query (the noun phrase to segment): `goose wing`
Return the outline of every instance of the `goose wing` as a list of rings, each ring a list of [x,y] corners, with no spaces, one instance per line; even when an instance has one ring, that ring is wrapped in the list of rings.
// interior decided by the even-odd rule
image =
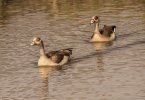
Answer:
[[[74,48],[65,48],[67,49],[62,49],[59,51],[65,55],[65,56],[69,56],[72,55],[72,49]]]
[[[52,51],[46,54],[48,58],[50,58],[53,62],[58,63],[59,63],[63,60],[64,56],[68,56],[72,55],[72,48],[66,48],[68,49],[63,49],[56,51]]]
[[[59,51],[52,51],[48,53],[47,52],[46,56],[51,59],[54,63],[59,63],[63,60],[64,56],[64,54]]]
[[[100,34],[103,34],[103,29],[99,29]]]
[[[113,32],[115,32],[115,30],[116,26],[112,25],[114,26],[110,26],[104,25],[102,32],[103,35],[108,36],[110,37]]]

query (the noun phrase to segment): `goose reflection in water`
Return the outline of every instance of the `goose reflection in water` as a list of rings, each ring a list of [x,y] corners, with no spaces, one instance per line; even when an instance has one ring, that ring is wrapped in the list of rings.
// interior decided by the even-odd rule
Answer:
[[[103,60],[103,51],[109,47],[109,46],[113,45],[113,41],[109,41],[111,42],[95,42],[91,43],[93,44],[95,50],[96,50],[97,64],[97,70],[100,71],[104,71],[103,64],[104,63]]]
[[[49,97],[49,81],[51,72],[59,70],[61,70],[62,67],[60,66],[39,66],[39,73],[42,80],[42,85],[40,89],[40,94],[43,99],[44,97],[47,98]]]

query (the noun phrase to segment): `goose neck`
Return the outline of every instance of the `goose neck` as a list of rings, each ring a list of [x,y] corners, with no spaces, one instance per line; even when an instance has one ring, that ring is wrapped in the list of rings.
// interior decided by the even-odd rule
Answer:
[[[97,33],[99,33],[99,23],[95,23],[97,24],[94,24],[95,30],[94,32]]]
[[[43,41],[41,41],[40,48],[40,56],[44,56],[45,55],[45,51]]]

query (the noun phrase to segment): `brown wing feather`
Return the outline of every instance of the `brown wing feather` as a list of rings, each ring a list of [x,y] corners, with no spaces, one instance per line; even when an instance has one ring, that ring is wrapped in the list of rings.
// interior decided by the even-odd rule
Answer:
[[[99,31],[102,35],[103,33],[103,29],[99,29]]]
[[[49,58],[55,63],[59,63],[63,60],[64,56],[64,54],[59,51],[51,51],[53,52],[48,52],[50,53],[46,54],[48,58]]]
[[[61,49],[60,52],[62,52],[65,56],[69,56],[72,55],[72,49],[74,48],[67,48],[65,49]]]
[[[103,30],[103,35],[109,36],[109,38],[114,31],[114,28],[116,28],[116,26],[110,26],[104,25]]]
[[[52,57],[51,55],[51,60],[56,63],[59,63],[63,60],[64,56],[64,55],[60,53],[58,53],[54,54]]]
[[[46,54],[48,58],[50,58],[53,62],[58,63],[59,63],[63,60],[64,56],[68,56],[72,55],[72,49],[74,48],[66,48],[68,49],[63,49],[56,51],[52,51]]]

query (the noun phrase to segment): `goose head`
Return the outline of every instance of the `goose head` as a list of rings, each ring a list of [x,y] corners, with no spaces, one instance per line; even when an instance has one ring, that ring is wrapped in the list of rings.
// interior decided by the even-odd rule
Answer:
[[[97,16],[93,16],[91,19],[90,24],[100,23],[99,22],[99,17]]]
[[[41,39],[42,38],[36,37],[34,38],[33,39],[31,44],[32,46],[36,45],[40,45],[42,41]]]

